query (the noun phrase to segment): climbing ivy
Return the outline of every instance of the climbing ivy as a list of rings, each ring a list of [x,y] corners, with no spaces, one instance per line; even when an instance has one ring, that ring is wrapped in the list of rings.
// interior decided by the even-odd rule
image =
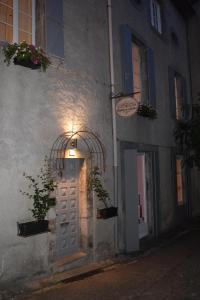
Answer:
[[[109,194],[104,188],[101,181],[101,174],[99,169],[96,165],[92,170],[89,175],[88,182],[88,189],[90,192],[93,191],[95,192],[100,202],[101,200],[107,209],[108,206],[108,201],[110,201],[110,197]]]

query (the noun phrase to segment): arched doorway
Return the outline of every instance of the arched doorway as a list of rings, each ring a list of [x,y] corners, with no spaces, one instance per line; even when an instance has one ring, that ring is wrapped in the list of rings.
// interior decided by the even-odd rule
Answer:
[[[54,142],[51,150],[50,159],[51,170],[57,182],[56,197],[56,209],[55,244],[54,257],[57,259],[80,252],[89,253],[91,249],[93,252],[95,241],[94,242],[95,233],[96,216],[94,213],[94,200],[88,196],[87,183],[88,174],[96,165],[102,173],[105,171],[105,158],[102,144],[98,136],[90,130],[82,129],[75,132],[66,132],[60,135]]]

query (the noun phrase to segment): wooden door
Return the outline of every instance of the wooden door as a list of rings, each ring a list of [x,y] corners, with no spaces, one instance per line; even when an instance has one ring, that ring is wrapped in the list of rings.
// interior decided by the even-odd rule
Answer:
[[[56,200],[57,198],[56,213],[56,253],[57,259],[74,253],[80,250],[80,229],[79,206],[79,187],[80,165],[80,159],[66,159],[65,164],[65,170],[64,168],[62,179],[58,183]]]

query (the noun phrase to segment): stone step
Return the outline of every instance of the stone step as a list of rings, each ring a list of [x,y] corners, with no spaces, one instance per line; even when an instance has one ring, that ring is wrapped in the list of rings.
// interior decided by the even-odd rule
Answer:
[[[56,285],[60,283],[66,283],[81,279],[81,277],[85,277],[93,275],[103,271],[103,269],[108,267],[112,265],[114,261],[110,260],[106,260],[106,261],[90,263],[90,264],[80,267],[75,268],[71,270],[59,273],[46,277],[41,278],[37,280],[30,282],[27,283],[26,286],[28,289],[34,291],[48,288],[48,287]]]

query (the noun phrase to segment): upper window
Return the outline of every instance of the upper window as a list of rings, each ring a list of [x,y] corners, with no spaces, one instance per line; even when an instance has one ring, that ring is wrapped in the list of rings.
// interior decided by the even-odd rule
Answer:
[[[152,49],[146,46],[144,42],[137,37],[137,33],[133,33],[128,25],[121,25],[122,43],[122,69],[123,91],[124,94],[131,94],[138,91],[138,94],[134,95],[134,98],[138,99],[138,103],[139,102],[150,105],[155,108],[156,106],[156,89],[155,74],[154,53]]]
[[[21,42],[24,40],[30,44],[35,44],[35,0],[0,0],[0,41],[6,41],[10,43],[17,42]]]
[[[183,81],[181,76],[177,74],[175,74],[174,81],[174,91],[175,99],[176,115],[176,119],[179,120],[183,118],[185,116],[183,115],[184,111],[183,109],[184,103],[183,84]]]
[[[187,84],[185,78],[179,73],[174,70],[173,67],[169,66],[168,68],[169,84],[169,88],[170,108],[172,117],[177,120],[186,119],[189,117],[189,104],[187,100]]]
[[[133,91],[139,93],[134,96],[138,101],[140,103],[147,103],[148,99],[148,82],[147,77],[148,79],[147,70],[147,64],[145,47],[137,42],[133,40],[132,47],[132,57],[133,77]]]
[[[159,1],[157,0],[150,0],[151,17],[151,24],[155,29],[157,32],[161,34],[162,32],[162,26],[161,9],[161,5]]]

